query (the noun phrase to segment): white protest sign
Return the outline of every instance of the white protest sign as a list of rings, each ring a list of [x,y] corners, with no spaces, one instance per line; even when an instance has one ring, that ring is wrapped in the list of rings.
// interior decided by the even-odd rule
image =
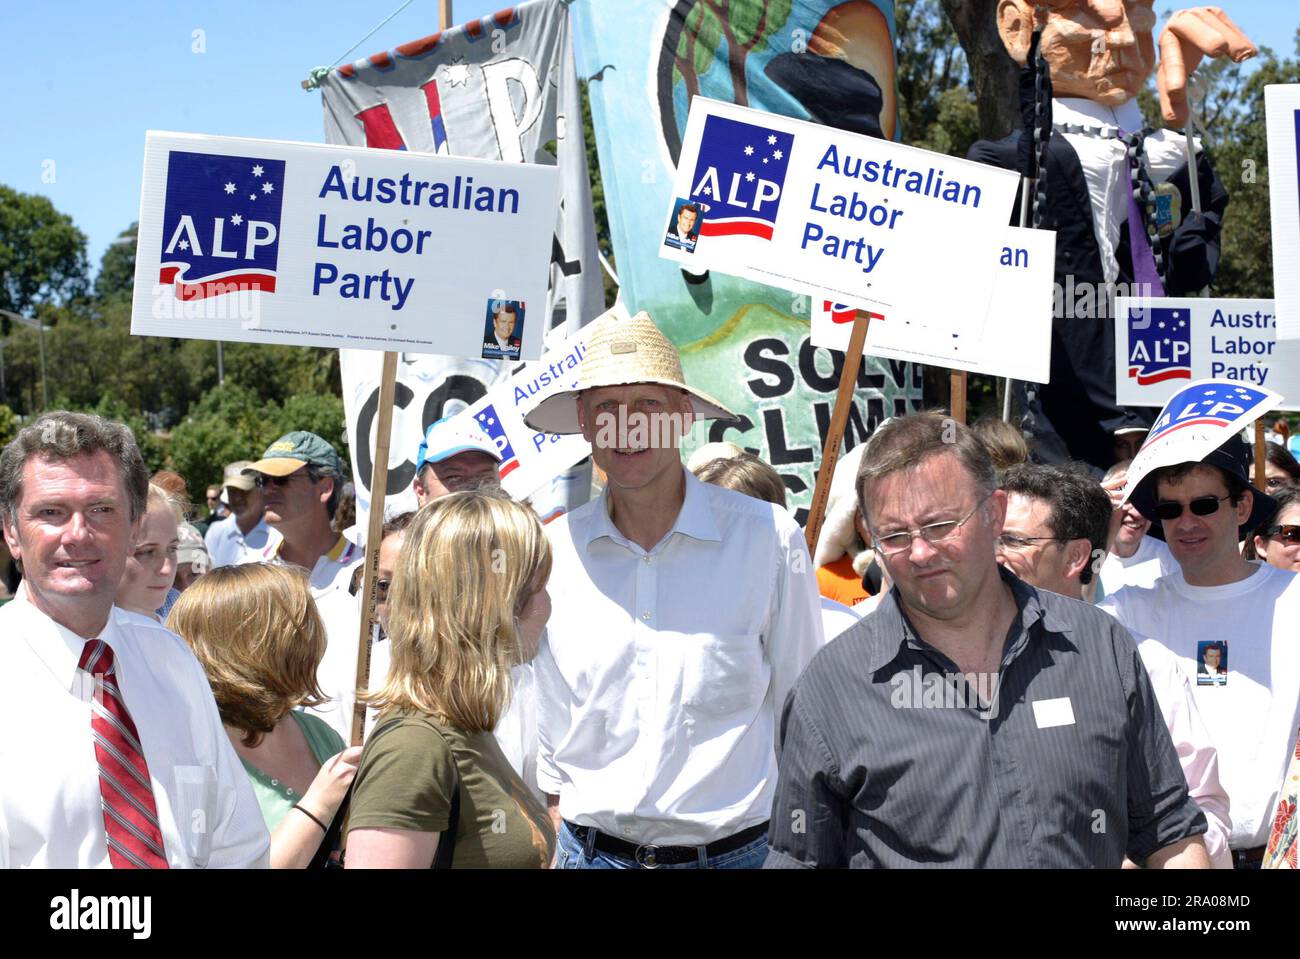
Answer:
[[[1161,406],[1183,385],[1194,379],[1219,378],[1266,387],[1288,396],[1300,396],[1300,341],[1278,341],[1273,300],[1188,298],[1117,298],[1115,316],[1117,402],[1122,405]],[[1300,409],[1294,400],[1291,405],[1276,404],[1275,409]]]
[[[432,353],[500,359],[536,358],[541,354],[548,275],[558,189],[556,169],[539,165],[453,158],[412,152],[249,139],[148,132],[146,140],[132,320],[133,334],[296,345]]]
[[[585,332],[580,328],[537,361],[528,363],[516,370],[508,380],[491,388],[485,396],[459,414],[456,418],[472,420],[494,440],[503,459],[498,468],[504,489],[517,499],[523,499],[591,453],[591,445],[579,434],[549,434],[535,432],[524,424],[523,414],[552,393],[572,389],[577,385],[577,369],[586,351]]]
[[[975,251],[1000,249],[1019,180],[1015,172],[697,96],[692,101],[670,207],[658,228],[665,230],[659,253],[698,274],[709,269],[883,313],[905,309],[911,316],[950,314],[966,331],[980,332],[993,283],[993,270]]]
[[[996,275],[982,334],[976,335],[938,316],[930,320],[910,319],[903,313],[872,313],[864,350],[866,354],[1039,383],[1049,382],[1056,233],[1050,231],[1005,227],[1005,240],[987,267]],[[842,351],[847,350],[856,309],[822,299],[813,301],[811,339],[813,345]]]
[[[529,498],[545,519],[587,498],[590,478],[587,471],[575,472],[569,468],[590,454],[590,447],[581,436],[554,436],[536,433],[523,425],[521,411],[554,389],[568,389],[585,345],[580,329],[565,340],[556,330],[548,339],[555,344],[540,360],[516,365],[509,375],[494,383],[492,378],[500,365],[480,358],[431,358],[416,354],[400,354],[393,415],[385,509],[388,516],[419,508],[412,488],[417,452],[430,424],[444,417],[470,417],[495,441],[503,456],[498,470],[505,490],[517,499]],[[343,367],[343,386],[349,443],[353,453],[358,527],[364,529],[369,508],[378,395],[377,383],[382,353],[354,353],[352,362]],[[493,383],[485,393],[482,382]]]
[[[1248,423],[1269,410],[1277,408],[1284,397],[1270,390],[1229,380],[1204,379],[1182,387],[1166,403],[1138,453],[1129,466],[1123,497],[1127,501],[1144,478],[1157,468],[1187,462],[1198,462],[1242,430]]]
[[[1265,86],[1265,99],[1268,153],[1268,174],[1271,209],[1271,228],[1274,287],[1277,317],[1277,338],[1281,340],[1300,339],[1300,84]]]

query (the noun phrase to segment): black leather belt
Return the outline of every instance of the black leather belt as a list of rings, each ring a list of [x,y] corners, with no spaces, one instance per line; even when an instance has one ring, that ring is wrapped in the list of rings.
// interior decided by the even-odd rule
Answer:
[[[1266,852],[1268,846],[1263,845],[1253,848],[1241,850],[1232,850],[1234,868],[1259,868]]]
[[[698,862],[700,846],[663,846],[628,842],[586,826],[581,826],[565,820],[565,824],[579,842],[586,848],[591,834],[595,833],[593,850],[633,861],[644,867],[651,868],[658,866]],[[734,851],[768,834],[769,823],[765,822],[709,844],[703,847],[707,859]]]

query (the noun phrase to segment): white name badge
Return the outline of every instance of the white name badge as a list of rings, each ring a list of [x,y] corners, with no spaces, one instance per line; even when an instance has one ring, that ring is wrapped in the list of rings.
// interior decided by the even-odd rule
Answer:
[[[1075,724],[1075,719],[1070,699],[1066,697],[1057,699],[1034,701],[1032,704],[1037,727],[1042,729]]]

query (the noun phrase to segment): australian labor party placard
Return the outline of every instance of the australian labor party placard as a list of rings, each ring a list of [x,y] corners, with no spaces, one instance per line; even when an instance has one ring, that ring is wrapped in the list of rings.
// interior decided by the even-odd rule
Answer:
[[[145,335],[442,354],[479,357],[490,348],[511,359],[535,359],[541,355],[545,298],[559,183],[555,167],[353,147],[150,132],[146,141],[131,332]]]

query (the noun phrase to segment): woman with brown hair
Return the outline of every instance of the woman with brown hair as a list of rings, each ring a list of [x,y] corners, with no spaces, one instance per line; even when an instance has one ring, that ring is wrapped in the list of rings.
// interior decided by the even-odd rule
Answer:
[[[385,684],[357,698],[381,710],[355,777],[347,828],[347,868],[428,868],[437,866],[513,868],[546,868],[552,859],[556,836],[545,811],[511,767],[492,733],[511,696],[511,667],[535,657],[551,605],[546,589],[552,553],[534,511],[497,493],[464,490],[423,506],[407,531],[388,596],[391,658]]]
[[[326,645],[325,630],[313,602],[305,570],[284,565],[250,564],[218,568],[199,579],[178,598],[166,625],[188,642],[207,674],[225,729],[251,780],[271,837],[271,868],[304,868],[316,861],[323,865],[330,850],[320,848],[357,768],[361,747],[348,748],[325,722],[296,708],[324,703],[315,676]]]

